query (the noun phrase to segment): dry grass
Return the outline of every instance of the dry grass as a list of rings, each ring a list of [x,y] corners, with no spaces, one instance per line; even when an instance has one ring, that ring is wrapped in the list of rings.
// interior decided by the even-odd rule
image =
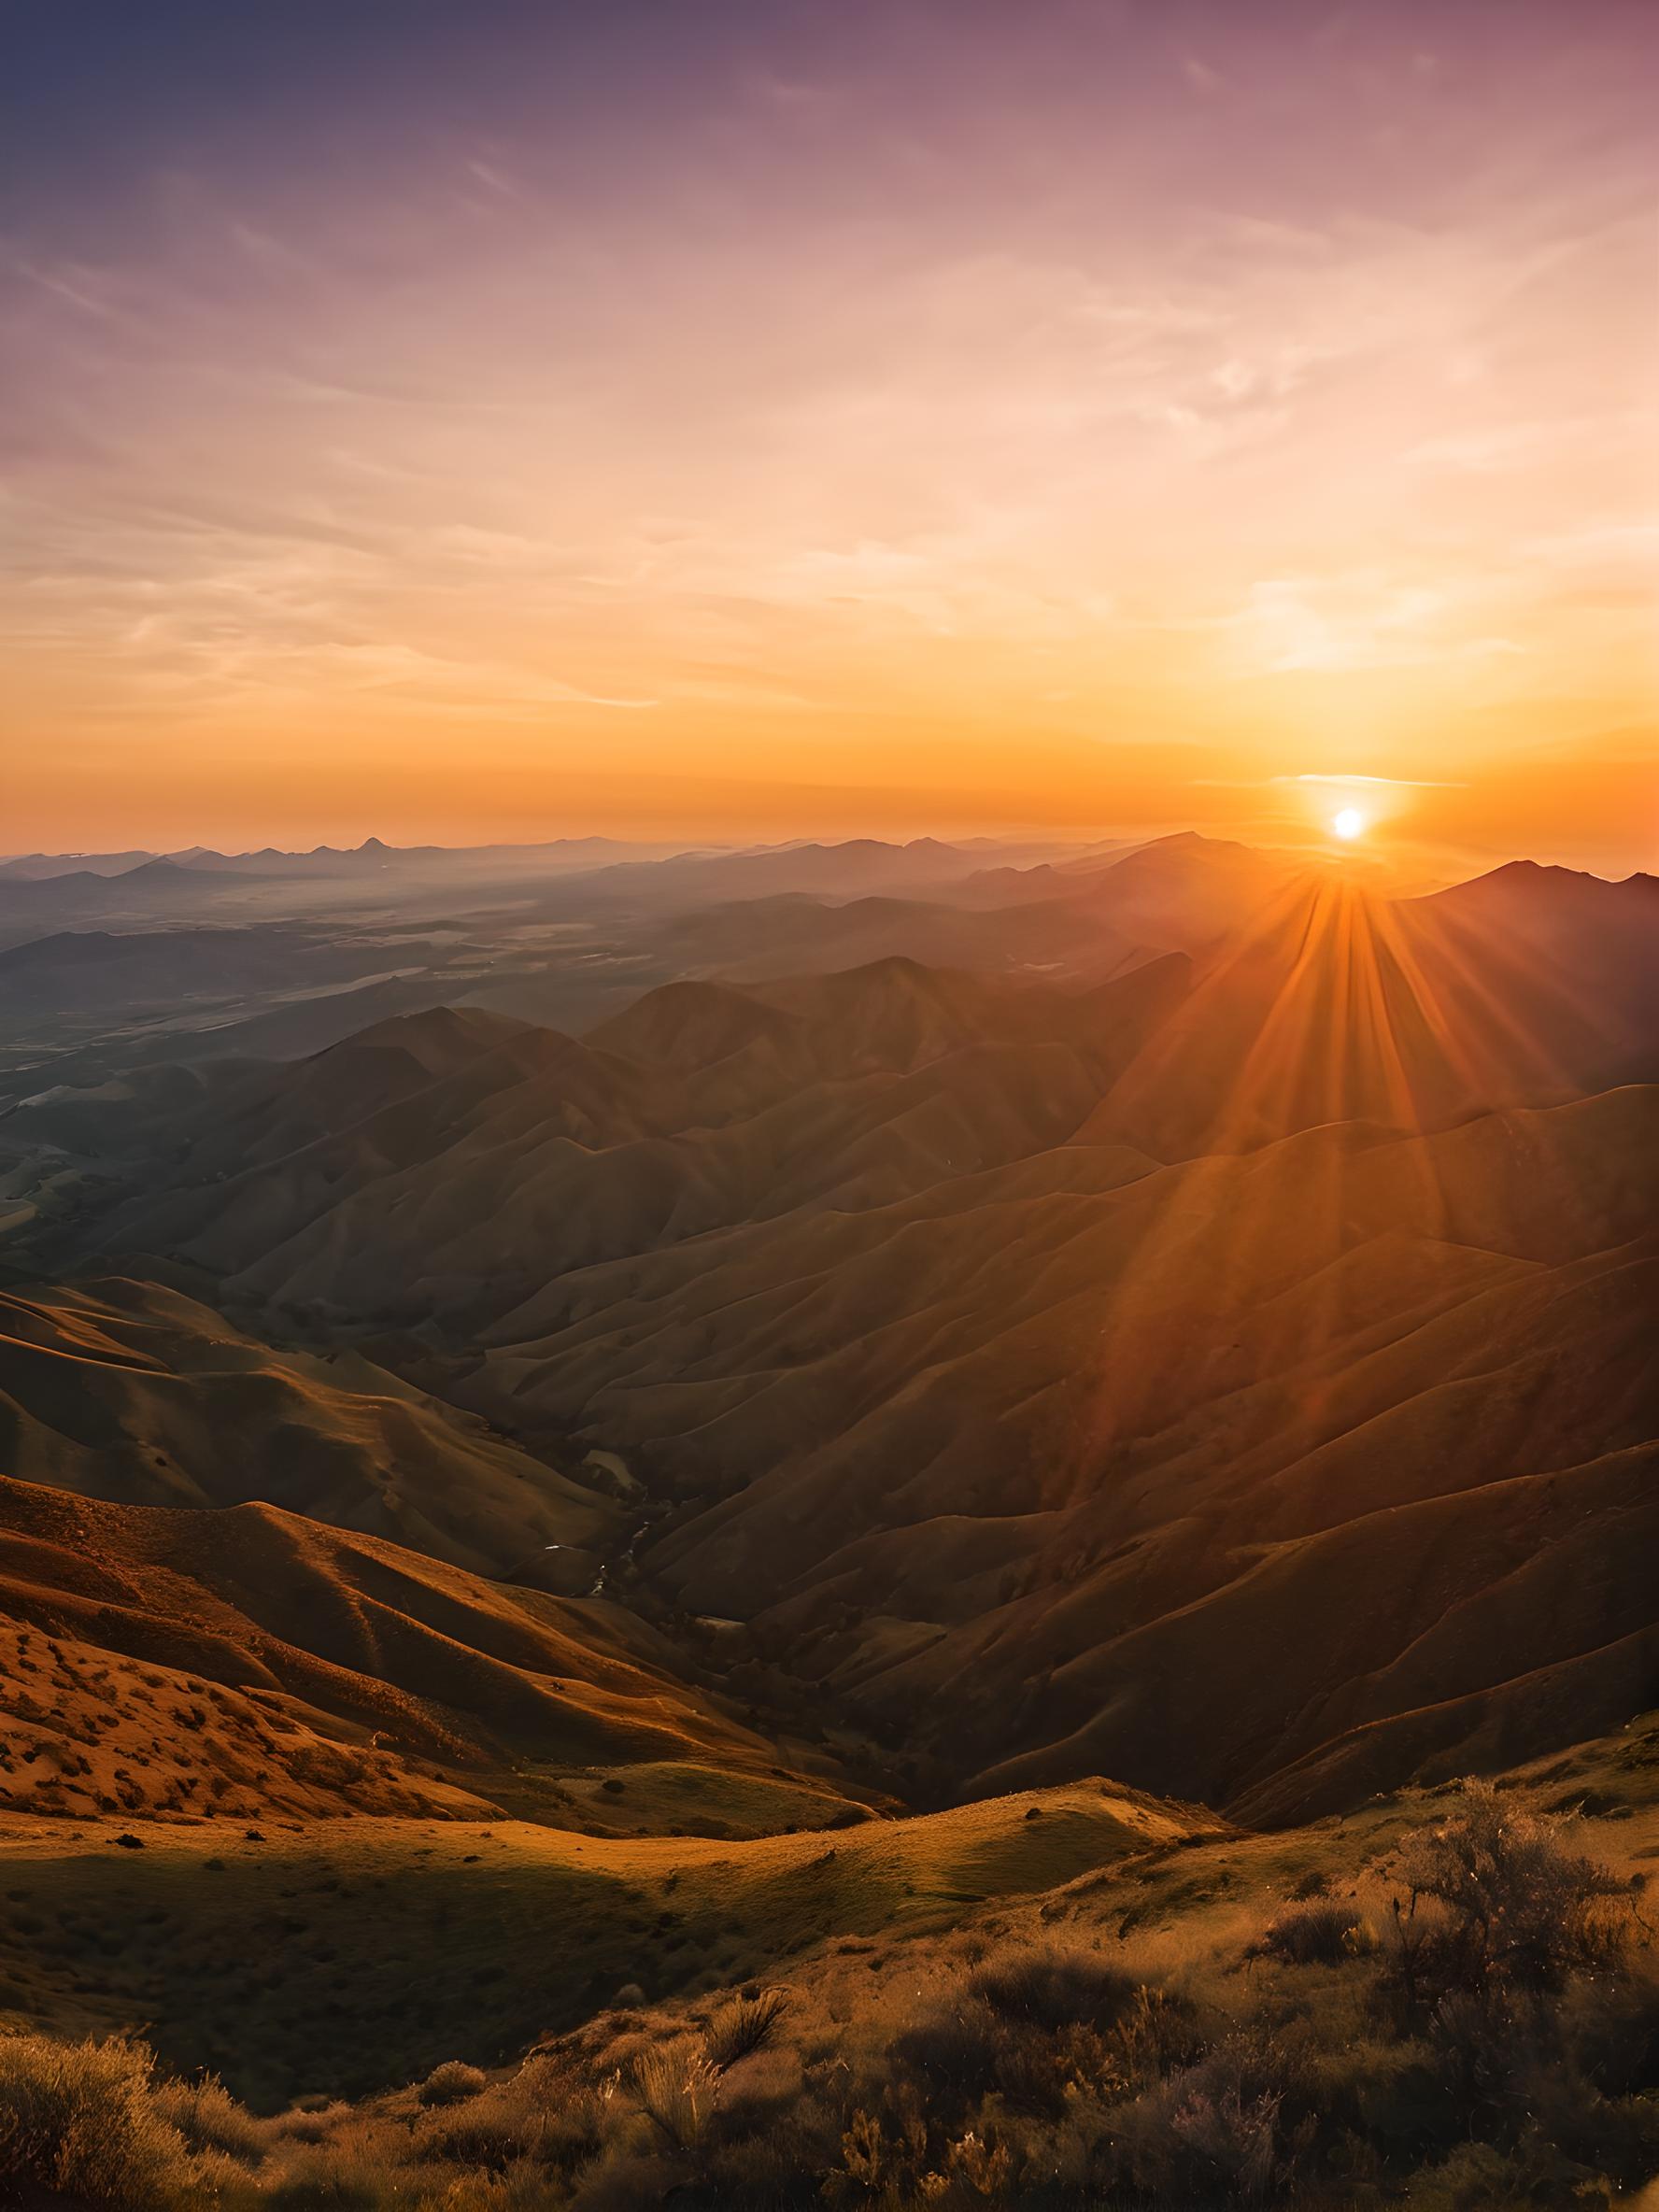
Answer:
[[[459,2061],[447,2061],[435,2067],[420,2085],[417,2093],[418,2103],[427,2107],[450,2106],[467,2101],[481,2092],[488,2086],[488,2077],[481,2068]]]
[[[192,2080],[162,2079],[150,2088],[150,2102],[157,2115],[177,2132],[191,2150],[219,2152],[254,2165],[262,2158],[269,2131],[241,2106],[216,2077],[208,2076]]]
[[[160,2109],[151,2089],[152,2058],[146,2049],[126,2042],[60,2044],[34,2035],[0,2038],[0,2179],[10,2197],[49,2191],[122,2212],[147,2212],[180,2202],[194,2183],[186,2141]]]
[[[1376,1950],[1376,1938],[1363,1914],[1352,1907],[1332,1903],[1314,1903],[1289,1907],[1273,1918],[1251,1950],[1252,1956],[1269,1956],[1293,1964],[1334,1964]]]
[[[724,2072],[769,2043],[787,2011],[788,2000],[782,1991],[763,1991],[751,1997],[741,1995],[716,2014],[703,2034],[703,2052],[710,2065],[717,2072]]]
[[[1538,1811],[1475,1789],[1432,1797],[1411,1834],[1382,1811],[1328,1830],[1164,1851],[1024,1902],[995,1900],[958,1923],[838,1937],[792,1960],[788,1992],[757,1986],[606,2008],[543,2042],[517,2066],[490,2072],[452,2059],[399,2091],[256,2119],[215,2079],[157,2080],[142,2050],[35,2044],[33,2080],[60,2065],[86,2108],[114,2104],[128,2116],[90,2165],[70,2094],[16,2135],[11,2178],[41,2188],[72,2175],[85,2204],[304,2212],[631,2212],[672,2201],[696,2212],[1037,2206],[1050,2212],[1192,2212],[1255,2204],[1338,2212],[1385,2201],[1451,2212],[1573,2206],[1645,2185],[1659,2165],[1659,1969],[1624,1885]],[[1396,1949],[1354,1937],[1386,1912],[1409,1868],[1417,1879],[1415,1987],[1408,1993]],[[1540,1950],[1544,1899],[1556,1934]]]
[[[699,1836],[601,1837],[511,1822],[344,1820],[298,1829],[274,1823],[253,1841],[241,1822],[145,1827],[145,1849],[125,1852],[94,1823],[20,1821],[0,1835],[0,1889],[27,1893],[13,1943],[0,1928],[0,1973],[15,1979],[30,2023],[75,2035],[144,2021],[165,2070],[216,2072],[234,2094],[263,2112],[318,2094],[361,2099],[453,2058],[494,2066],[547,2034],[571,2030],[631,1987],[641,2003],[702,1997],[777,1978],[785,1963],[848,1936],[895,1939],[961,1913],[963,1900],[1028,1897],[1127,1857],[1146,1845],[1140,1808],[1089,1784],[1045,1793],[1046,1817],[1028,1823],[1028,1793],[902,1822],[873,1821],[835,1835],[785,1834],[730,1843]]]
[[[631,2071],[630,2088],[640,2108],[672,2151],[689,2151],[703,2140],[719,2090],[718,2071],[702,2053],[680,2046],[667,2050],[651,2050],[640,2056]]]

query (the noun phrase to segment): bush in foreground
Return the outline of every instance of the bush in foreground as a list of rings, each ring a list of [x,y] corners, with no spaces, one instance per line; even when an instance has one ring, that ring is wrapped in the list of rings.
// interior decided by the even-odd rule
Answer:
[[[1501,1991],[1555,1992],[1573,1975],[1609,1969],[1625,1949],[1628,1917],[1627,1890],[1605,1870],[1567,1845],[1562,1824],[1524,1810],[1483,1780],[1466,1782],[1447,1817],[1414,1833],[1398,1854],[1398,1873],[1410,1907],[1393,1902],[1392,1953],[1400,1985],[1412,2003],[1457,1993],[1487,1998]]]
[[[16,2199],[28,2191],[54,2192],[123,2212],[149,2212],[179,2203],[193,2182],[184,2138],[163,2117],[151,2092],[152,2058],[144,2048],[126,2042],[60,2044],[37,2034],[0,2036],[0,2177],[6,2196]]]

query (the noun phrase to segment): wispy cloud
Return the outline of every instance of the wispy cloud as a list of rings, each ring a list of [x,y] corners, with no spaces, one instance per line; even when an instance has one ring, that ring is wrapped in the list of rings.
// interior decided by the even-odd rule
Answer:
[[[1345,772],[1299,772],[1255,778],[1228,779],[1209,777],[1195,777],[1188,779],[1194,788],[1259,790],[1281,787],[1374,787],[1388,789],[1466,789],[1470,787],[1467,780],[1431,779]]]
[[[645,56],[630,100],[616,99],[603,10],[573,13],[560,65],[532,39],[522,79],[467,92],[413,67],[369,79],[362,109],[310,83],[305,136],[249,121],[248,147],[182,110],[163,162],[100,144],[61,191],[21,200],[0,248],[7,351],[0,633],[17,730],[74,751],[78,730],[163,714],[194,733],[202,773],[283,728],[397,730],[429,716],[465,724],[479,754],[594,710],[614,715],[612,742],[743,773],[799,744],[801,775],[951,776],[969,729],[1015,779],[1036,723],[1090,748],[1135,737],[1227,752],[1242,788],[1308,757],[1307,730],[1363,728],[1382,767],[1400,730],[1434,729],[1457,778],[1472,755],[1566,700],[1586,722],[1634,723],[1651,677],[1645,591],[1659,537],[1637,453],[1659,449],[1659,405],[1646,384],[1653,153],[1631,72],[1542,20],[1496,52],[1439,10],[1432,50],[1354,9],[1324,38],[1312,18],[1210,7],[1170,31],[1153,11],[1055,9],[1055,38],[1014,42],[1005,10],[966,9],[935,39],[932,10],[835,10],[835,36],[804,36],[805,11],[758,9],[691,82]]]
[[[1428,779],[1340,772],[1303,772],[1296,773],[1276,775],[1267,780],[1273,784],[1326,785],[1334,784],[1429,789],[1458,789],[1469,787],[1466,780]]]

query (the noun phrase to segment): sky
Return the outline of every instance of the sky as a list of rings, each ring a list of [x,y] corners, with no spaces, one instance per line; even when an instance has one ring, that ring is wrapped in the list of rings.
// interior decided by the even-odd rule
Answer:
[[[1346,799],[1382,834],[1622,870],[1653,861],[1659,820],[1659,8],[1632,0],[0,0],[0,744],[7,753],[1,849],[683,833],[690,837],[1197,827],[1255,836],[1314,830]]]

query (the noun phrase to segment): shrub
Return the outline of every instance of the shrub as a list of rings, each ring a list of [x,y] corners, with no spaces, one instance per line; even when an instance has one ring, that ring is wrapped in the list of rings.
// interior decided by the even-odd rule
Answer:
[[[1232,2033],[1196,2061],[1145,2091],[1117,2120],[1122,2156],[1136,2187],[1162,2203],[1259,2202],[1272,2192],[1284,2197],[1295,2192],[1297,2162],[1314,2133],[1305,2117],[1298,2125],[1295,2114],[1321,2101],[1305,2054],[1257,2024]]]
[[[1105,2028],[1116,2021],[1130,2001],[1136,1986],[1131,1977],[1095,1954],[1083,1951],[1023,1950],[1007,1952],[979,1967],[969,1982],[970,1992],[1000,2017],[1028,2021],[1050,2032],[1079,2023]]]
[[[1193,2004],[1184,1997],[1156,1987],[1138,1987],[1111,2033],[1110,2047],[1115,2065],[1128,2083],[1145,2085],[1194,2061],[1204,2045]]]
[[[533,2160],[545,2168],[570,2173],[596,2153],[603,2140],[615,2085],[589,2086],[551,2055],[534,2053],[511,2077],[491,2082],[459,2106],[443,2107],[421,2124],[416,2142],[418,2155],[505,2174],[518,2161]]]
[[[1455,1812],[1407,1838],[1398,1856],[1398,1873],[1411,1896],[1409,1913],[1394,1901],[1388,1948],[1394,1971],[1411,2001],[1434,2003],[1453,1991],[1483,1995],[1503,1984],[1534,1991],[1557,1991],[1572,1974],[1614,1964],[1624,1949],[1625,1926],[1609,1904],[1624,1890],[1605,1869],[1564,1846],[1560,1822],[1526,1813],[1482,1780],[1465,1782]],[[1420,1922],[1417,1907],[1425,1897],[1440,1909]]]
[[[191,2150],[222,2152],[248,2163],[258,2163],[267,2140],[260,2122],[227,2091],[217,2077],[206,2076],[193,2081],[169,2080],[155,2083],[150,2091],[151,2109],[165,2122],[176,2129]]]
[[[498,2175],[482,2172],[461,2175],[447,2182],[438,2202],[443,2212],[546,2212],[549,2202],[546,2174],[532,2162],[521,2159]]]
[[[1251,2201],[1266,2197],[1277,2170],[1279,2096],[1269,2091],[1246,2099],[1235,2086],[1213,2095],[1198,2090],[1170,2116],[1171,2133],[1197,2177],[1219,2184],[1228,2195]]]
[[[1607,2094],[1622,2096],[1659,2091],[1659,1960],[1650,1945],[1637,1954],[1623,1977],[1581,1981],[1566,1994],[1558,2010],[1561,2042],[1571,2049],[1589,2078]],[[1659,2120],[1659,2099],[1655,2099],[1655,2118]]]
[[[319,2144],[327,2140],[351,2118],[351,2107],[342,2102],[332,2101],[317,2106],[292,2108],[279,2115],[269,2123],[269,2133],[274,2139],[295,2143]]]
[[[421,2106],[432,2107],[456,2105],[476,2096],[487,2085],[487,2075],[476,2066],[452,2060],[436,2066],[419,2086],[416,2093]]]
[[[1453,1988],[1439,1999],[1427,2021],[1427,2039],[1439,2078],[1448,2085],[1460,2110],[1502,2099],[1538,2026],[1536,2004],[1518,1992],[1501,1987],[1479,1992]]]
[[[935,2155],[943,2156],[940,2138],[970,2128],[985,2098],[996,2096],[1016,2112],[1057,2119],[1072,2096],[1125,2085],[1125,2068],[1112,2041],[1116,2023],[1136,2006],[1136,1991],[1128,1977],[1090,1952],[1007,1950],[971,1974],[952,2005],[912,2021],[886,2053],[889,2090],[902,2092],[925,2118]]]
[[[1412,2189],[1412,2202],[1425,2212],[1514,2212],[1515,2207],[1527,2202],[1526,2177],[1514,2160],[1489,2145],[1469,2142],[1459,2146],[1443,2163],[1422,2174]]]
[[[634,2063],[631,2086],[637,2104],[671,2148],[687,2151],[702,2140],[717,2092],[718,2074],[704,2057],[682,2048],[644,2053]]]
[[[714,2017],[703,2035],[704,2054],[711,2067],[722,2072],[767,2044],[788,2005],[782,1991],[765,1991],[751,1999],[741,1995]]]
[[[888,2051],[889,2065],[917,2082],[922,2106],[944,2122],[968,2113],[998,2086],[1003,2043],[996,2023],[982,2006],[972,2004],[915,2021],[895,2038]]]
[[[1454,1990],[1443,1995],[1428,2019],[1426,2041],[1436,2077],[1448,2090],[1461,2125],[1522,2161],[1530,2178],[1524,2199],[1552,2202],[1578,2193],[1571,2185],[1595,2177],[1610,2188],[1639,2189],[1659,2164],[1659,2110],[1650,2095],[1608,2094],[1595,2077],[1595,2040],[1585,2033],[1586,2017],[1606,2011],[1609,2024],[1627,2017],[1628,1988],[1616,1980],[1586,1979],[1577,1986],[1578,2002],[1569,2007],[1560,1996],[1500,1983],[1483,1992]]]
[[[1375,1948],[1375,1938],[1363,1918],[1354,1908],[1330,1901],[1288,1907],[1274,1917],[1246,1956],[1270,1956],[1293,1964],[1338,1964]]]
[[[608,2154],[582,2177],[579,2192],[573,2201],[578,2212],[659,2212],[664,2204],[688,2202],[683,2162],[659,2151],[619,2148]],[[544,2195],[537,2205],[537,2212],[546,2212],[548,2199]],[[692,2195],[691,2203],[708,2202]]]
[[[854,2202],[909,2206],[918,2199],[938,2198],[944,2192],[928,2179],[933,2165],[929,2147],[930,2132],[943,2148],[938,2131],[930,2131],[926,2114],[915,2097],[888,2085],[878,2115],[860,2106],[850,2111],[841,2138],[839,2173],[852,2187]],[[824,2192],[845,2201],[844,2188],[832,2186]]]
[[[276,2212],[374,2212],[395,2186],[380,2162],[365,2159],[352,2150],[315,2145],[302,2149],[262,2201]]]
[[[177,2204],[191,2183],[187,2148],[179,2134],[159,2116],[149,2096],[153,2058],[143,2047],[121,2041],[62,2044],[36,2034],[0,2037],[0,2177],[8,2195],[52,2191],[117,2212],[138,2212]]]
[[[334,2106],[335,2127],[324,2141],[291,2142],[284,2149],[273,2146],[259,2177],[262,2192],[255,2202],[278,2212],[376,2212],[383,2205],[418,2203],[424,2177],[410,2160],[411,2144],[405,2126],[362,2108]]]

